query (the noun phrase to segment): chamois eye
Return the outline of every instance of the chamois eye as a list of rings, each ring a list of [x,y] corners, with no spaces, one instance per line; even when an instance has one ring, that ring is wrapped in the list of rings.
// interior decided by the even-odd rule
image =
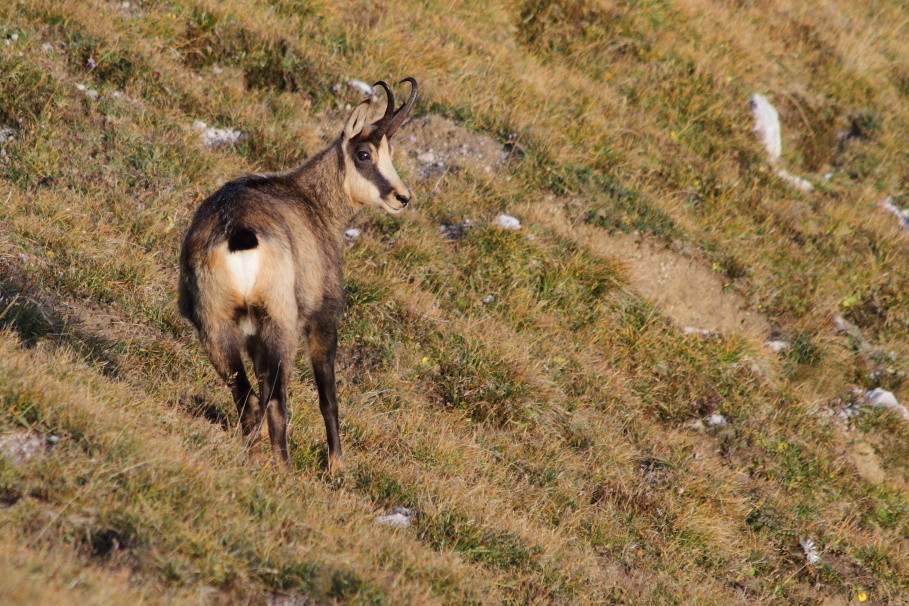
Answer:
[[[362,162],[366,162],[371,160],[371,156],[369,152],[363,151],[359,151],[356,155],[357,160],[361,161]]]

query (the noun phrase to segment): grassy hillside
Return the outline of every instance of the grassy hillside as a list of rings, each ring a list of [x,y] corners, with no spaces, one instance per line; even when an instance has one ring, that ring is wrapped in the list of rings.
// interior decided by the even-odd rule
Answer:
[[[837,416],[859,390],[882,387],[909,403],[909,235],[878,201],[909,207],[909,5],[902,1],[534,0],[501,3],[268,0],[7,1],[0,4],[0,128],[14,128],[0,145],[0,434],[59,439],[47,452],[29,459],[0,458],[0,603],[558,604],[908,604],[909,596],[909,425],[892,412],[860,406],[846,421]],[[355,221],[364,234],[346,250],[347,311],[340,330],[339,393],[347,467],[339,481],[325,477],[324,431],[304,358],[291,388],[291,474],[276,467],[265,450],[244,451],[229,397],[176,308],[177,255],[183,230],[199,201],[230,177],[292,166],[326,144],[360,95],[345,82],[417,76],[423,93],[414,116],[438,116],[515,150],[506,167],[421,174],[402,139],[398,161],[416,200],[400,218],[364,211]],[[745,305],[752,318],[739,331],[687,332],[654,287],[641,284],[632,246],[671,255],[718,289],[706,299],[707,283],[683,288],[672,305]],[[775,174],[751,128],[748,97],[764,93],[781,111],[784,167],[816,184],[803,194]],[[214,148],[202,147],[194,120],[245,132],[240,143]],[[414,510],[412,527],[397,530],[374,522],[396,506]],[[477,225],[458,240],[444,237],[438,227],[469,219]],[[502,230],[492,220],[503,211],[523,220],[520,231]],[[764,346],[771,333],[791,345],[779,354]],[[809,563],[800,540],[814,543],[821,560]],[[835,316],[852,324],[846,332],[834,330]]]

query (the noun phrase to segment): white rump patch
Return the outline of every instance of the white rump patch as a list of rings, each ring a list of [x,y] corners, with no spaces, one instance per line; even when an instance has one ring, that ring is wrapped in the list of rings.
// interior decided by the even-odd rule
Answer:
[[[251,249],[241,251],[229,252],[226,257],[227,266],[234,280],[234,285],[241,295],[246,296],[250,294],[255,284],[260,267],[260,253],[258,249]]]

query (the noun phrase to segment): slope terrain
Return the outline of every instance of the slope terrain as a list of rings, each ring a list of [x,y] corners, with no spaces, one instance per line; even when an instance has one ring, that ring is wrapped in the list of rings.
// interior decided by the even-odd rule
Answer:
[[[0,560],[0,603],[477,604],[908,604],[909,595],[909,425],[896,410],[872,406],[864,394],[876,387],[909,402],[909,234],[892,211],[909,206],[909,7],[902,1],[534,0],[494,3],[271,0],[8,0],[0,4]],[[278,469],[264,449],[244,450],[230,399],[176,308],[177,256],[183,232],[198,202],[230,177],[291,167],[330,142],[363,94],[351,80],[397,79],[416,76],[424,94],[397,137],[396,162],[416,201],[398,218],[363,210],[346,252],[347,311],[340,328],[339,393],[347,467],[341,479],[326,478],[323,426],[304,355],[292,384],[291,473]],[[779,110],[783,134],[780,166],[815,185],[804,192],[779,176],[753,131],[749,97],[762,92]],[[376,522],[396,508],[405,508],[406,528]],[[498,226],[500,212],[521,220],[518,230]]]

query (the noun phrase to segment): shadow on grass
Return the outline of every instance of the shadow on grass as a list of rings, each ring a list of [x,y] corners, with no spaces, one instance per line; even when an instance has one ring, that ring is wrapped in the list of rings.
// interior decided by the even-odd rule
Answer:
[[[217,401],[209,400],[205,395],[197,393],[181,395],[175,404],[185,412],[197,418],[202,418],[215,425],[220,426],[223,430],[228,431],[237,424],[236,416],[230,411],[219,405]]]
[[[10,329],[16,333],[24,346],[32,348],[40,341],[46,339],[68,347],[83,359],[106,375],[117,379],[122,374],[116,358],[117,343],[79,329],[78,325],[68,319],[63,309],[53,301],[52,297],[24,284],[4,271],[0,276],[0,329]]]

